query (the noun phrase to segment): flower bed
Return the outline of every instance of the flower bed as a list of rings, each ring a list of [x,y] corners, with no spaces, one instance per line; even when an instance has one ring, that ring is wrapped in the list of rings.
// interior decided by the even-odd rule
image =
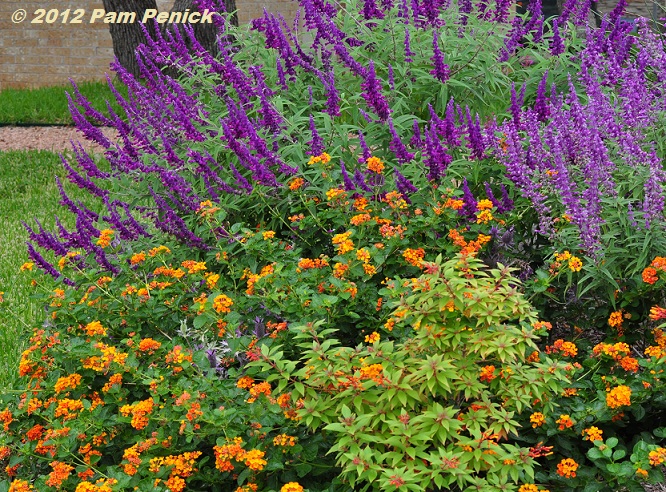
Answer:
[[[25,386],[3,399],[0,409],[0,490],[300,491],[305,490],[605,490],[663,481],[662,370],[666,340],[662,329],[665,271],[663,136],[665,57],[661,38],[643,24],[635,38],[620,20],[621,6],[582,39],[577,32],[589,13],[583,3],[568,1],[561,16],[546,27],[538,15],[510,18],[510,2],[348,2],[344,5],[304,0],[303,21],[313,42],[308,46],[270,13],[222,41],[220,58],[214,59],[194,43],[190,54],[179,37],[152,40],[139,51],[144,78],[140,83],[116,66],[130,96],[118,97],[126,118],[98,113],[74,92],[70,109],[86,137],[104,147],[112,171],[104,172],[80,149],[75,162],[64,162],[72,180],[105,203],[107,211],[98,215],[63,195],[63,205],[77,216],[75,230],[30,229],[29,261],[23,266],[48,308],[19,364]],[[120,143],[112,143],[90,121],[116,127]],[[54,251],[59,261],[49,264],[38,248]],[[233,29],[218,17],[221,31]]]

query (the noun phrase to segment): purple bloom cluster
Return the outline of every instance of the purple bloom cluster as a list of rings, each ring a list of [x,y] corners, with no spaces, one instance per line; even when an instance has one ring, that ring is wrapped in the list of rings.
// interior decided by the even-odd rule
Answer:
[[[387,121],[390,114],[390,109],[386,100],[382,92],[382,86],[380,81],[376,76],[374,62],[371,60],[364,80],[361,85],[363,91],[362,96],[368,105],[377,115],[381,121]]]
[[[395,187],[409,200],[417,181],[407,171],[410,161],[423,162],[429,181],[440,181],[456,156],[480,161],[492,155],[505,166],[505,175],[540,216],[539,233],[553,232],[553,212],[568,214],[580,233],[581,246],[591,253],[598,251],[603,229],[603,200],[621,195],[614,180],[620,163],[631,167],[645,191],[629,205],[638,223],[648,228],[663,217],[665,176],[658,154],[645,130],[656,126],[666,106],[666,57],[662,38],[640,22],[638,37],[629,36],[630,26],[620,21],[623,1],[604,22],[602,30],[588,29],[585,49],[579,53],[581,70],[564,93],[548,92],[548,71],[539,80],[511,87],[507,121],[490,121],[462,98],[452,99],[455,48],[446,47],[448,66],[439,40],[444,29],[464,29],[472,15],[506,24],[512,3],[507,0],[458,2],[458,21],[445,26],[443,14],[451,0],[364,0],[358,3],[358,30],[347,34],[340,29],[340,17],[348,15],[338,3],[321,0],[301,0],[302,24],[292,30],[281,17],[266,12],[251,25],[263,38],[263,50],[270,52],[269,67],[249,66],[247,53],[241,53],[225,33],[229,26],[223,17],[216,17],[220,30],[218,53],[210,54],[196,41],[192,29],[159,31],[136,52],[142,78],[139,82],[117,63],[112,66],[129,92],[126,98],[109,82],[123,115],[94,109],[76,89],[68,97],[73,119],[85,137],[103,147],[111,170],[103,173],[81,146],[74,145],[75,161],[62,160],[70,180],[98,199],[105,209],[98,215],[61,192],[64,206],[77,217],[71,232],[58,221],[58,232],[50,233],[40,225],[28,226],[31,257],[50,274],[60,274],[34,250],[33,244],[64,256],[72,248],[82,249],[102,267],[114,272],[113,262],[95,240],[107,223],[123,242],[146,236],[155,228],[196,249],[210,248],[185,219],[207,198],[222,204],[226,195],[244,196],[260,186],[276,193],[299,168],[290,160],[297,152],[284,152],[284,147],[304,145],[309,155],[344,152],[335,159],[357,154],[360,165],[374,154],[392,162]],[[528,15],[500,28],[507,35],[498,60],[506,63],[521,45],[540,42],[544,34],[540,0],[530,2]],[[403,115],[403,92],[430,60],[430,74],[450,90],[446,107],[435,97],[419,102],[420,107]],[[588,1],[566,0],[561,17],[553,22],[547,41],[554,56],[564,54],[569,21],[581,26],[589,10]],[[345,166],[341,159],[339,175],[347,191],[377,192],[386,177],[363,171],[363,165]],[[397,19],[391,63],[373,54],[386,47],[370,43],[362,33],[379,28],[391,16]],[[358,87],[366,104],[352,108],[355,127],[344,128],[355,142],[342,149],[328,131],[342,113],[358,102]],[[501,214],[514,206],[507,189],[493,178],[484,191]],[[293,120],[288,120],[283,97],[298,89],[309,106]],[[474,217],[477,205],[466,178],[462,180],[463,216]],[[137,182],[137,196],[121,200],[113,193],[115,180]],[[112,143],[97,125],[114,126],[120,138]],[[203,78],[213,87],[200,87],[180,81]],[[152,197],[152,205],[143,209],[131,204]]]

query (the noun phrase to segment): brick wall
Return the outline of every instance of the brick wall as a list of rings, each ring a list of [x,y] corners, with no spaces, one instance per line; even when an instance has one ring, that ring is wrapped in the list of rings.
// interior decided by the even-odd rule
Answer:
[[[93,24],[89,23],[93,9],[102,8],[102,0],[0,0],[0,89],[15,87],[31,88],[54,85],[67,85],[70,78],[78,82],[86,80],[103,80],[113,58],[113,48],[107,25],[98,21]],[[258,0],[237,0],[239,22],[243,24],[262,14],[264,7],[273,12],[279,12],[288,19],[293,19],[298,5],[295,0],[287,0],[262,2]],[[36,24],[29,22],[35,18],[34,11],[41,9],[57,9],[61,14],[53,23],[48,23]],[[62,12],[69,8],[72,20],[74,10],[79,8],[85,11],[81,24],[62,24]],[[25,9],[29,16],[21,23],[12,23],[12,14],[19,9]],[[173,4],[173,0],[157,0],[158,10],[167,12]]]

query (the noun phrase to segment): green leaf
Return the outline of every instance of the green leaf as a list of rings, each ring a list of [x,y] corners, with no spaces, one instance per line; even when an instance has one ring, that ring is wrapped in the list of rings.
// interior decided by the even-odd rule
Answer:
[[[618,460],[622,458],[626,455],[626,451],[622,449],[616,449],[612,456],[613,461],[614,460]]]

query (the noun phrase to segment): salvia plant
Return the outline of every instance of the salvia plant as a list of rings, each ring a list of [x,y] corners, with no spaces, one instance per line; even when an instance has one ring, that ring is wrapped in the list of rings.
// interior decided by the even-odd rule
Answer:
[[[61,490],[251,491],[356,490],[606,490],[664,481],[662,369],[666,343],[659,321],[666,318],[663,164],[665,55],[662,35],[642,20],[637,28],[622,20],[623,2],[595,29],[586,1],[566,0],[558,18],[542,19],[540,1],[530,2],[526,16],[516,16],[505,0],[364,0],[345,2],[303,0],[293,26],[269,11],[242,30],[232,27],[222,12],[217,18],[219,54],[206,53],[189,29],[158,33],[137,50],[139,80],[115,63],[116,82],[108,81],[123,112],[95,110],[75,88],[69,97],[72,116],[84,136],[104,148],[104,163],[75,144],[73,159],[62,158],[70,180],[100,200],[95,211],[61,193],[63,208],[75,215],[75,228],[50,231],[26,218],[29,261],[22,267],[46,307],[17,366],[18,380],[0,399],[0,491]],[[115,127],[119,138],[107,139],[97,125]],[[212,1],[199,0],[199,8],[222,9]]]

